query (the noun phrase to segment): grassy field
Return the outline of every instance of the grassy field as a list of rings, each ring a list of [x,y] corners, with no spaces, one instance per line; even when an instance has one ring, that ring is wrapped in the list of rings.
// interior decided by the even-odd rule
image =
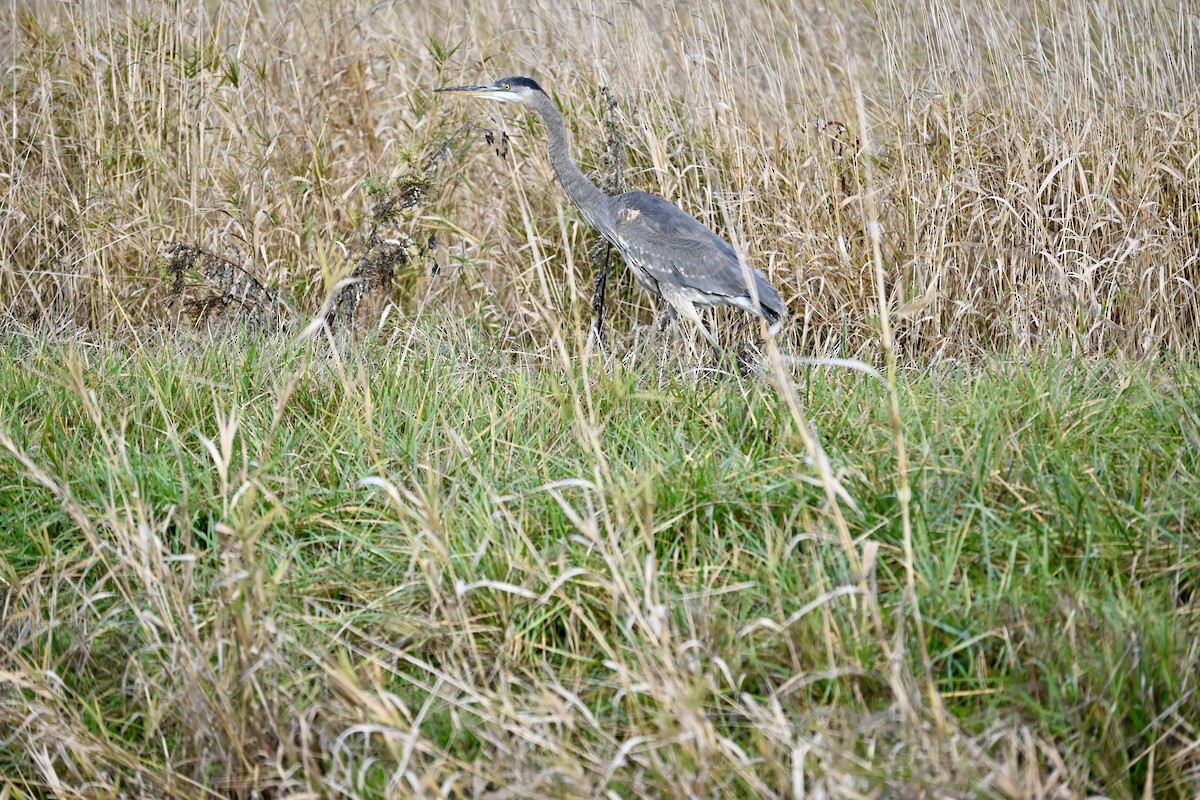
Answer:
[[[0,159],[0,797],[1181,797],[1200,795],[1200,364],[1200,16],[1185,2],[886,2],[675,4],[430,3],[64,4],[34,0],[11,7],[0,40],[10,55]],[[652,338],[654,306],[617,263],[606,311],[607,349],[589,335],[591,283],[604,252],[553,180],[540,123],[497,107],[435,97],[431,88],[530,73],[560,99],[580,162],[603,183],[662,193],[722,232],[779,287],[794,317],[751,376],[717,363],[688,328]],[[731,351],[761,332],[743,313],[714,315]]]
[[[97,348],[12,339],[1,363],[6,418],[26,421],[4,435],[4,525],[10,587],[3,721],[11,732],[1,758],[13,790],[188,795],[240,785],[352,795],[511,792],[532,796],[786,794],[798,786],[839,796],[885,784],[895,792],[1051,796],[1079,793],[1188,795],[1197,785],[1197,641],[1200,369],[1066,360],[907,372],[898,380],[910,468],[912,547],[904,546],[886,384],[855,372],[814,370],[796,388],[847,500],[832,506],[779,393],[759,383],[541,362],[494,350],[482,335],[425,327],[366,345],[342,366],[300,348],[233,344],[180,348],[177,339]]]

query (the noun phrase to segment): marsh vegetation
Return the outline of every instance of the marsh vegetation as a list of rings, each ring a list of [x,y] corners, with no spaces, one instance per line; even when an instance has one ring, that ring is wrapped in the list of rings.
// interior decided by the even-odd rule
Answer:
[[[0,32],[9,59],[0,173],[0,410],[0,797],[1195,797],[1200,788],[1200,538],[1200,299],[1200,18],[1188,2],[797,2],[557,4],[96,3],[80,8],[37,0],[16,5]],[[554,181],[538,121],[500,108],[439,101],[432,87],[531,73],[560,101],[580,164],[603,185],[661,193],[723,234],[779,287],[793,314],[759,376],[718,369],[691,330],[653,339],[654,305],[616,261],[606,287],[604,345],[593,335],[593,282],[607,255]],[[731,353],[760,333],[744,312],[717,312]]]

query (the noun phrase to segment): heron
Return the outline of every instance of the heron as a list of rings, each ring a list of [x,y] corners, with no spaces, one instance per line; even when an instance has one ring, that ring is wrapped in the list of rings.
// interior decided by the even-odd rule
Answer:
[[[692,322],[718,351],[721,347],[704,322],[697,307],[728,305],[739,307],[764,318],[773,337],[787,318],[787,305],[762,272],[744,263],[732,246],[703,223],[662,197],[636,190],[612,197],[603,192],[582,172],[571,157],[562,116],[555,103],[535,80],[522,76],[510,76],[488,85],[469,85],[438,88],[436,92],[470,96],[525,106],[539,113],[548,131],[550,160],[560,183],[585,220],[619,250],[641,288],[665,302],[662,330],[679,316]]]

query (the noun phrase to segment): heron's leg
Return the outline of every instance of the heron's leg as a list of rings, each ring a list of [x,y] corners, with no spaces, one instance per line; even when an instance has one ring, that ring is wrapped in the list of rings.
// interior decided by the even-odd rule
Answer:
[[[628,356],[635,361],[640,362],[649,348],[657,347],[666,329],[675,318],[676,314],[674,308],[659,298],[658,323],[653,329],[653,333],[648,333],[643,339],[640,335],[635,348]]]
[[[703,322],[698,319],[697,323],[701,332],[705,337],[719,356],[723,351],[715,335],[711,333]]]
[[[607,280],[611,271],[612,249],[612,244],[602,239],[599,244],[592,249],[592,257],[596,270],[593,299],[592,304],[594,315],[594,329],[599,343],[602,347],[606,345],[607,341],[603,317],[606,294]]]
[[[660,313],[661,321],[659,325],[658,332],[660,335],[666,331],[667,327],[677,319],[678,313],[673,305],[665,303],[665,309]]]
[[[692,302],[684,300],[677,303],[677,308],[680,315],[690,320],[695,324],[711,346],[715,364],[715,369],[719,372],[726,372],[733,371],[739,373],[743,372],[738,366],[737,354],[722,347],[717,338],[707,327],[700,312]]]
[[[684,300],[678,300],[673,305],[678,314],[696,325],[700,331],[711,345],[718,356],[723,352],[717,339],[708,329],[694,303]]]
[[[659,314],[659,323],[653,336],[648,338],[647,343],[654,342],[656,348],[661,347],[660,359],[665,360],[668,354],[670,339],[667,335],[667,330],[678,317],[678,313],[673,305],[660,296],[659,300],[661,307]]]

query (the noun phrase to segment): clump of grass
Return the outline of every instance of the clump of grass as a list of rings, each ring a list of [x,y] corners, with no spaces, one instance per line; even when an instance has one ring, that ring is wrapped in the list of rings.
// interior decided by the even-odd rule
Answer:
[[[331,333],[354,330],[357,310],[364,297],[371,295],[388,297],[396,287],[397,277],[415,261],[429,256],[436,243],[433,233],[421,244],[399,226],[409,221],[434,184],[433,173],[457,141],[474,127],[466,126],[422,162],[411,152],[402,153],[395,169],[386,177],[368,178],[363,184],[372,205],[361,234],[358,249],[347,260],[355,266],[331,296],[321,322]],[[285,316],[277,288],[266,289],[248,269],[195,246],[169,243],[162,253],[171,283],[169,296],[198,324],[217,326],[236,321],[255,331],[273,332],[279,328]]]
[[[410,235],[397,228],[423,200],[433,184],[431,173],[449,150],[448,143],[421,164],[412,152],[402,153],[396,168],[389,177],[368,179],[364,185],[373,202],[358,251],[351,259],[355,266],[342,288],[334,294],[324,320],[331,330],[353,330],[356,312],[363,297],[373,292],[386,296],[393,290],[398,272],[410,267],[413,261],[424,257],[434,248],[435,240],[432,233],[427,242],[418,244]]]
[[[440,275],[441,269],[432,256],[436,243],[436,233],[430,232],[424,242],[419,242],[400,226],[411,221],[436,187],[435,177],[438,170],[458,145],[465,139],[482,132],[488,144],[495,147],[498,155],[504,155],[507,141],[505,133],[498,140],[493,131],[467,122],[443,141],[433,153],[422,159],[411,151],[402,151],[391,175],[366,179],[364,186],[373,203],[362,233],[359,249],[350,259],[356,266],[332,299],[323,320],[330,330],[353,330],[355,317],[360,301],[369,294],[387,295],[392,292],[398,278],[408,268],[410,276],[415,275],[414,262],[424,259],[433,261],[429,274],[433,277]],[[410,295],[414,287],[407,281],[402,293]]]
[[[244,325],[252,331],[275,332],[283,321],[283,309],[277,289],[264,287],[245,266],[240,265],[195,246],[169,242],[162,252],[166,272],[171,282],[169,298],[198,324],[211,328],[226,328],[233,324]]]

